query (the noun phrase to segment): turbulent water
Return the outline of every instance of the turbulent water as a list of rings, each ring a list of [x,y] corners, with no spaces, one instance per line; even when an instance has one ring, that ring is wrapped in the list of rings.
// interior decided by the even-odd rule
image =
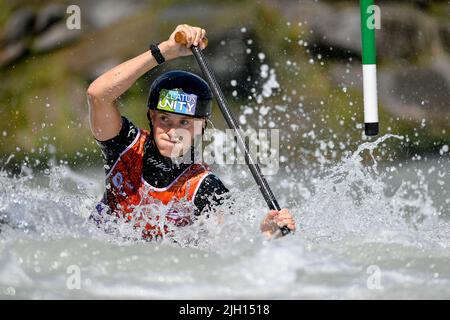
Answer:
[[[26,170],[17,178],[0,173],[0,298],[163,298],[198,299],[233,298],[337,298],[450,298],[450,161],[448,157],[393,163],[388,166],[379,165],[375,162],[363,165],[361,154],[381,147],[383,139],[399,139],[392,136],[384,136],[375,142],[362,144],[350,155],[313,173],[306,168],[298,168],[303,175],[284,172],[268,178],[281,204],[290,208],[298,223],[298,231],[281,239],[268,241],[259,233],[259,224],[267,210],[262,199],[245,169],[218,168],[218,174],[232,190],[235,205],[230,209],[226,203],[222,209],[225,213],[223,224],[218,224],[215,218],[201,220],[177,233],[178,244],[168,241],[149,243],[132,240],[130,224],[120,223],[113,233],[105,234],[87,220],[102,192],[102,169],[88,174],[77,173],[66,167],[55,167],[41,175]]]

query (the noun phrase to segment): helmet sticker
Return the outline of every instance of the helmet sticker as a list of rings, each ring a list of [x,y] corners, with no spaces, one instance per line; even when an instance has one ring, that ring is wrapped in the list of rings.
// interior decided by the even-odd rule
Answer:
[[[178,89],[171,90],[163,89],[160,92],[158,104],[157,109],[165,111],[184,114],[189,115],[195,115],[195,113],[197,102],[197,96],[194,94],[185,94],[182,90]]]

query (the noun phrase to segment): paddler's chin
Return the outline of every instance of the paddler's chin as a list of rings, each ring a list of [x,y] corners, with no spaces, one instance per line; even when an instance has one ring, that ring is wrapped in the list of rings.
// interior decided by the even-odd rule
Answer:
[[[183,144],[183,143],[179,141],[177,142],[162,138],[155,138],[155,141],[159,151],[161,155],[171,158],[177,158],[182,156],[190,150],[191,146],[190,144]]]

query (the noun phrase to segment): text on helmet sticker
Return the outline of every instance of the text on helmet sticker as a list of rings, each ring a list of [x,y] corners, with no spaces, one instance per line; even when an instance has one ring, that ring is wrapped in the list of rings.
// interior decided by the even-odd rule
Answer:
[[[195,111],[197,102],[197,96],[193,94],[187,94],[182,91],[178,89],[171,90],[163,89],[160,92],[158,104],[157,109],[165,111],[178,113],[190,115],[195,115]]]

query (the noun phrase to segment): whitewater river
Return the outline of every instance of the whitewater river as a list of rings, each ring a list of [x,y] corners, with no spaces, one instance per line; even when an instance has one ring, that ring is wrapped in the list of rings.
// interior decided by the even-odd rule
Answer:
[[[205,219],[179,232],[179,245],[169,241],[150,243],[128,240],[131,230],[128,224],[119,224],[113,234],[106,234],[88,222],[87,218],[102,192],[102,167],[92,172],[77,172],[64,167],[57,167],[44,174],[37,175],[25,171],[22,177],[9,177],[3,172],[0,177],[0,298],[88,298],[147,298],[206,299],[229,298],[283,298],[287,299],[312,298],[340,299],[417,298],[450,299],[450,161],[448,156],[391,163],[387,165],[362,164],[359,155],[363,149],[373,149],[375,145],[364,145],[350,156],[313,172],[301,167],[295,172],[282,171],[268,179],[281,204],[290,207],[300,227],[296,233],[274,241],[267,241],[259,232],[259,224],[266,211],[265,204],[245,169],[218,168],[218,174],[232,190],[236,203],[232,209],[222,208],[225,212],[224,222],[218,225],[214,219]]]

